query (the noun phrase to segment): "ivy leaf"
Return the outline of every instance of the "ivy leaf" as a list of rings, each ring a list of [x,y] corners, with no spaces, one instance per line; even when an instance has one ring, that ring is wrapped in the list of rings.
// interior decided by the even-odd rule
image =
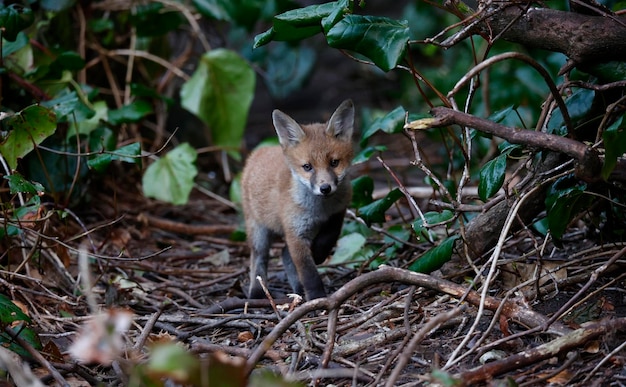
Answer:
[[[222,49],[215,49],[203,55],[194,74],[183,86],[181,92],[181,102],[183,107],[197,116],[209,127],[211,139],[216,146],[236,148],[240,146],[255,88],[255,76],[254,72],[246,61],[233,51]]]
[[[622,125],[623,115],[602,133],[603,140],[605,148],[605,160],[602,169],[602,176],[604,180],[607,180],[615,167],[618,158],[626,152],[626,128]]]
[[[403,57],[410,37],[408,24],[407,20],[399,21],[386,17],[355,15],[347,15],[337,23],[326,34],[327,42],[331,47],[350,50],[361,54],[369,58],[380,68],[386,72],[396,67]]]
[[[4,177],[8,181],[11,194],[22,193],[27,193],[35,195],[38,195],[44,191],[44,187],[40,183],[28,181],[24,177],[17,173],[12,174]]]
[[[140,143],[136,142],[137,143],[132,143],[125,146],[121,147],[113,152],[106,152],[94,156],[87,161],[88,166],[98,172],[104,172],[110,163],[115,160],[118,160],[129,163],[140,163],[140,158],[138,157],[141,153]]]
[[[108,121],[115,126],[124,123],[132,123],[137,122],[153,112],[152,107],[149,102],[142,100],[137,100],[118,109],[108,111]]]
[[[32,151],[34,147],[42,142],[56,131],[56,116],[53,111],[42,106],[36,105],[32,105],[4,120],[4,125],[8,130],[8,135],[0,143],[0,152],[5,158],[10,168],[14,170],[17,166],[17,160],[23,157]]]
[[[426,251],[423,255],[410,265],[408,269],[412,271],[427,274],[438,269],[451,259],[455,241],[459,238],[458,234],[446,239],[438,245]]]
[[[144,195],[174,204],[178,205],[187,203],[197,173],[197,169],[194,164],[197,157],[197,152],[187,143],[183,143],[149,166],[144,173],[142,181]]]
[[[480,170],[480,179],[478,187],[479,198],[484,202],[486,202],[488,198],[492,197],[502,187],[505,177],[506,164],[507,154],[502,154],[497,157],[487,162]]]
[[[374,223],[383,223],[385,220],[385,213],[399,198],[403,196],[402,192],[397,188],[388,193],[384,198],[375,201],[358,209],[358,215],[364,220],[368,226]]]

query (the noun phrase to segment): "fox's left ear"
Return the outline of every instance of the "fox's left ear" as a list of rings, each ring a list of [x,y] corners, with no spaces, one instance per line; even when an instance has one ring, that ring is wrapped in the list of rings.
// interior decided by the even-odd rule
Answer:
[[[333,114],[328,122],[326,130],[327,134],[332,135],[337,138],[344,141],[351,141],[354,124],[354,106],[352,100],[349,99],[342,102]]]

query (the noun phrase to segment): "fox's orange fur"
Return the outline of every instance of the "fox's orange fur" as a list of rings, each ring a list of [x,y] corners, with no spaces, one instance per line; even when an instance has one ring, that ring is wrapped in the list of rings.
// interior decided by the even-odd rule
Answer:
[[[267,267],[271,242],[275,236],[283,236],[287,245],[282,254],[283,264],[291,286],[297,294],[306,293],[306,299],[324,297],[326,293],[316,266],[327,258],[335,244],[340,233],[346,209],[351,199],[351,186],[347,173],[353,156],[352,137],[354,122],[354,108],[351,100],[346,100],[337,109],[327,123],[301,125],[281,111],[275,110],[272,115],[274,126],[279,138],[280,146],[264,147],[258,149],[249,156],[242,177],[242,199],[248,239],[251,251],[251,281],[249,293],[250,298],[263,298],[264,293],[256,278],[260,276],[267,284]]]

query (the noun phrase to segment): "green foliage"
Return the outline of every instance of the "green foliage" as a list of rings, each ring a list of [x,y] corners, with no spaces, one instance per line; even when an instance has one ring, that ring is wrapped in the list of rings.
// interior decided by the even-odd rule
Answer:
[[[391,191],[383,198],[366,205],[358,208],[358,214],[369,226],[373,223],[381,223],[385,222],[385,213],[399,198],[403,196],[402,192],[396,188]]]
[[[409,270],[422,273],[430,273],[433,271],[438,269],[451,259],[455,242],[460,237],[456,235],[447,238],[438,245],[430,249],[409,266]]]
[[[621,116],[611,125],[603,131],[602,136],[605,148],[605,160],[602,169],[602,176],[606,181],[616,165],[618,157],[622,156],[626,151],[626,131],[623,122],[624,116]]]
[[[0,27],[3,31],[1,37],[11,42],[15,41],[19,33],[24,29],[30,26],[34,20],[32,10],[19,4],[11,4],[7,6],[0,4]]]
[[[197,152],[187,142],[180,145],[152,164],[147,169],[142,180],[144,195],[175,204],[183,204],[187,202],[190,192],[193,187],[194,179],[198,172],[194,164],[197,157]]]
[[[18,336],[35,349],[39,351],[42,347],[37,333],[27,325],[32,321],[28,316],[5,295],[0,294],[0,345],[24,357],[30,357],[30,354],[13,339],[5,330],[10,329],[13,334]]]
[[[557,240],[561,238],[571,220],[582,210],[588,207],[591,202],[591,197],[584,193],[587,188],[586,184],[579,181],[574,177],[570,175],[559,179],[549,188],[545,201],[547,213],[548,226],[553,237]]]
[[[183,85],[181,92],[182,104],[186,109],[195,114],[209,127],[212,140],[215,145],[227,148],[238,148],[240,143],[247,120],[248,111],[253,97],[255,85],[255,75],[247,62],[233,51],[222,49],[217,49],[204,54],[196,70],[190,80]]]
[[[480,170],[480,179],[478,189],[480,199],[486,202],[488,198],[492,197],[502,186],[505,178],[507,154],[504,153],[486,163]]]
[[[42,142],[48,137],[54,133],[56,129],[56,114],[43,106],[32,105],[2,121],[3,126],[8,133],[6,137],[1,139],[0,144],[0,152],[7,162],[11,169],[17,168],[17,161],[32,151],[34,147]]]

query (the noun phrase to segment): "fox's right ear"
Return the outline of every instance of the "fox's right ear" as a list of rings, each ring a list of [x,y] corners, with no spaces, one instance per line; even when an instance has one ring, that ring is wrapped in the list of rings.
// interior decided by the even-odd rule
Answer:
[[[305,138],[305,134],[300,125],[292,118],[281,111],[276,109],[272,114],[273,124],[278,135],[280,144],[284,147],[293,146],[298,144]]]

